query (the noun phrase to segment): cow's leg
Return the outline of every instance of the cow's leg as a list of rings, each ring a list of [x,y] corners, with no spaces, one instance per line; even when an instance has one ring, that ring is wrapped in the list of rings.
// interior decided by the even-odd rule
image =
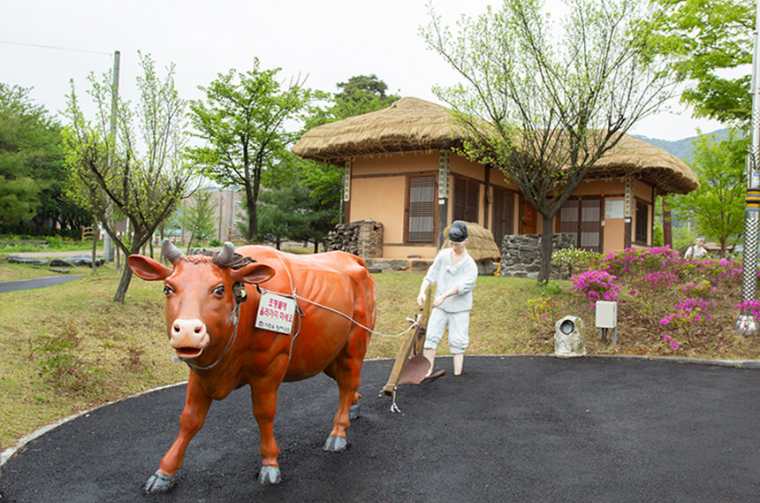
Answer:
[[[257,481],[262,484],[277,484],[282,480],[277,457],[281,453],[274,437],[273,423],[277,407],[277,392],[278,382],[267,380],[250,382],[254,416],[258,424],[260,435],[260,450],[262,457],[262,465]]]
[[[360,385],[360,377],[363,360],[366,351],[368,338],[365,330],[355,327],[346,346],[335,361],[324,371],[336,380],[339,388],[339,406],[334,421],[333,428],[325,444],[324,449],[333,452],[338,452],[343,450],[347,447],[346,430],[349,426],[353,407],[353,412],[358,418],[358,400],[361,396],[357,391]]]
[[[212,400],[206,393],[195,374],[191,372],[187,386],[186,399],[180,422],[180,432],[174,443],[161,461],[159,470],[149,478],[144,487],[145,491],[149,493],[166,492],[175,485],[175,471],[183,467],[184,454],[189,442],[202,427],[211,404]]]

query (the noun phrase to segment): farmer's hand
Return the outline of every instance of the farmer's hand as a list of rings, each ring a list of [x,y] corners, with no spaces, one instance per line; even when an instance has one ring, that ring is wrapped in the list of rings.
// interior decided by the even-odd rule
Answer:
[[[422,307],[422,306],[426,300],[426,296],[424,292],[420,292],[420,293],[417,298],[417,300],[418,306]]]

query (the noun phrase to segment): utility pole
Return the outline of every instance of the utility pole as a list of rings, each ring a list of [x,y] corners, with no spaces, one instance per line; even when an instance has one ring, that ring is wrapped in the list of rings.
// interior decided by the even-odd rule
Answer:
[[[744,239],[742,289],[742,310],[734,325],[735,331],[744,336],[756,335],[760,328],[757,320],[748,304],[755,300],[757,280],[758,254],[758,238],[760,219],[760,85],[758,71],[760,52],[758,45],[758,30],[760,30],[760,2],[757,2],[756,25],[754,33],[754,49],[751,87],[752,99],[751,136],[752,141],[746,162],[747,186]]]
[[[120,61],[120,51],[115,51],[114,56],[112,83],[111,123],[110,128],[114,144],[116,143],[117,125],[116,116],[118,108],[117,104],[118,100]],[[114,262],[114,248],[111,236],[106,232],[104,239],[104,259],[109,262]],[[114,149],[111,149],[109,156],[109,170],[113,172],[114,156]],[[109,208],[106,212],[107,218],[111,216],[110,203]],[[116,233],[115,226],[112,227]]]

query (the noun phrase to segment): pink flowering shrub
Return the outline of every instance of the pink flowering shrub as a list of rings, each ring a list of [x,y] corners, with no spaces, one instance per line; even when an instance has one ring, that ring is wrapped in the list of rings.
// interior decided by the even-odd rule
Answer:
[[[703,277],[709,280],[715,285],[728,284],[740,282],[743,272],[741,264],[725,259],[721,259],[716,261],[712,260],[706,260],[698,261],[690,266],[695,268],[694,276],[699,277]]]
[[[597,300],[615,301],[617,295],[620,291],[620,287],[614,284],[616,277],[605,271],[594,270],[574,275],[571,279],[573,285],[582,296],[593,306],[595,306]]]
[[[735,305],[734,308],[740,311],[740,313],[748,312],[760,320],[760,300],[752,300],[754,301],[743,302]]]
[[[717,287],[713,286],[710,281],[705,279],[698,283],[692,282],[686,284],[678,287],[678,290],[688,297],[697,297],[705,299],[711,294],[719,291]]]
[[[645,341],[659,341],[665,351],[684,351],[692,355],[701,351],[723,350],[734,343],[723,335],[732,322],[726,319],[726,301],[736,296],[741,287],[742,271],[741,264],[726,260],[685,260],[678,252],[667,247],[646,249],[631,248],[605,255],[598,263],[599,270],[575,275],[571,279],[577,293],[594,306],[598,300],[611,300],[619,302],[618,322],[622,329],[623,342],[628,336]],[[760,300],[745,304],[737,304],[734,308],[749,311],[760,319]]]
[[[678,350],[679,346],[676,341],[674,341],[670,335],[667,334],[663,336],[663,340],[674,350]]]
[[[615,276],[622,277],[631,277],[642,276],[647,274],[666,271],[677,275],[682,268],[682,260],[679,253],[669,247],[658,247],[647,249],[630,248],[620,251],[607,254],[600,263],[600,268]]]
[[[690,344],[692,344],[692,339],[691,337],[694,325],[705,321],[711,321],[712,317],[704,313],[708,308],[714,306],[714,302],[709,302],[701,298],[689,298],[678,303],[674,307],[674,312],[663,318],[660,322],[661,325],[669,325],[680,331],[686,337]]]
[[[660,272],[651,272],[641,276],[634,276],[626,283],[631,289],[628,293],[643,300],[647,308],[653,308],[652,304],[657,294],[660,294],[667,290],[675,287],[678,283],[678,278],[674,273],[658,271]]]

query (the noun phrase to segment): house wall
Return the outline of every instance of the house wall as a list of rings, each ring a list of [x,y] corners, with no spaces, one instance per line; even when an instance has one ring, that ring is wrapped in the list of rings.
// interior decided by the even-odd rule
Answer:
[[[439,151],[427,153],[411,153],[361,157],[353,158],[351,165],[351,197],[347,207],[348,222],[375,220],[384,225],[383,254],[385,258],[407,258],[414,255],[423,258],[433,258],[436,253],[436,246],[404,246],[408,183],[408,175],[437,174],[439,163]],[[452,223],[454,211],[453,197],[455,179],[458,175],[480,183],[478,219],[477,223],[489,229],[493,228],[492,218],[494,185],[514,192],[513,228],[515,233],[519,232],[522,206],[522,202],[516,185],[505,180],[504,175],[496,169],[490,169],[487,176],[485,167],[450,153],[449,197],[444,201],[447,205],[447,220],[444,226]],[[610,180],[590,180],[582,182],[572,196],[583,197],[593,196],[602,198],[602,245],[604,253],[625,248],[626,219],[617,212],[625,200],[625,182],[620,179]],[[654,214],[652,186],[637,180],[633,180],[634,197],[649,204],[647,228],[648,232],[648,243],[652,242],[652,221]],[[536,233],[542,233],[542,219],[538,214]],[[443,226],[436,215],[436,226],[439,233]],[[635,230],[635,210],[630,229]],[[486,177],[489,185],[486,190]]]
[[[348,221],[374,220],[383,223],[383,256],[405,258],[411,255],[418,255],[423,258],[434,257],[436,252],[436,246],[404,246],[405,216],[407,189],[407,175],[412,174],[437,174],[439,152],[385,155],[381,156],[356,157],[352,162],[351,196],[348,207]]]

